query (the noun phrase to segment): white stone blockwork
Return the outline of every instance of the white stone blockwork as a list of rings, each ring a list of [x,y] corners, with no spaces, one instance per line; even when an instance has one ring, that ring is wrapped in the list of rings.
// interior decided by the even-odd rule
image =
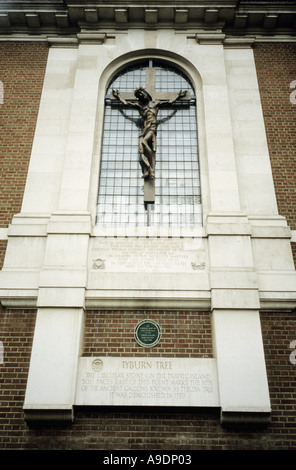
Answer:
[[[225,416],[231,412],[240,413],[270,413],[270,404],[264,359],[264,353],[262,345],[260,322],[258,311],[247,311],[242,310],[238,311],[234,309],[230,310],[218,310],[213,312],[213,321],[215,348],[217,359],[217,365],[221,406],[221,411],[222,423]]]
[[[203,358],[197,359],[156,357],[146,358],[116,357],[82,357],[79,362],[75,404],[86,406],[90,405],[105,406],[143,406],[202,407],[220,407],[215,359]]]
[[[83,321],[84,308],[149,308],[210,310],[213,317],[213,333],[222,413],[268,413],[270,408],[259,318],[260,308],[295,309],[296,278],[291,253],[289,228],[277,210],[252,49],[229,44],[224,48],[223,39],[215,35],[197,41],[195,31],[126,29],[107,31],[105,40],[92,36],[91,42],[82,34],[79,44],[52,43],[49,55],[31,159],[21,214],[15,216],[8,231],[8,247],[0,281],[0,296],[2,304],[9,307],[39,308],[25,405],[28,418],[45,410],[72,410]],[[166,61],[178,68],[190,78],[196,93],[203,217],[203,226],[191,230],[151,228],[101,228],[95,226],[95,218],[99,176],[105,93],[110,80],[123,67],[140,59],[151,57]]]
[[[53,308],[51,309],[38,309],[34,339],[24,406],[25,419],[29,420],[38,417],[42,414],[44,419],[48,416],[52,419],[53,412],[58,420],[60,415],[65,419],[73,420],[73,403],[75,398],[76,376],[79,355],[81,351],[83,324],[83,309],[71,308],[60,309]]]

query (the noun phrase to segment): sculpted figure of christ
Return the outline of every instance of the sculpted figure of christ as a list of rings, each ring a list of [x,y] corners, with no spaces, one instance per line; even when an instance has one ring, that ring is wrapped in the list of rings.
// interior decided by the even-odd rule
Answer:
[[[138,101],[132,102],[126,101],[120,94],[119,90],[113,90],[113,96],[123,104],[130,107],[136,108],[139,112],[143,120],[144,124],[139,137],[139,145],[140,161],[144,179],[155,179],[155,158],[156,146],[157,124],[157,116],[159,108],[165,105],[172,104],[179,99],[184,97],[187,92],[185,91],[180,91],[175,98],[168,100],[153,100],[149,93],[144,88],[140,87],[133,92]]]

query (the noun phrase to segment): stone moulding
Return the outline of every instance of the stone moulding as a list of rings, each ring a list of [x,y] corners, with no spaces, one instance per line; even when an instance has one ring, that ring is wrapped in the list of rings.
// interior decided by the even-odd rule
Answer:
[[[231,36],[236,33],[242,34],[266,34],[270,36],[276,34],[280,36],[284,34],[295,35],[295,29],[296,7],[290,3],[278,2],[275,7],[274,1],[257,4],[253,3],[242,6],[236,1],[223,2],[219,1],[203,2],[190,2],[180,1],[176,3],[164,0],[156,3],[151,1],[130,3],[125,0],[121,2],[115,1],[110,4],[103,2],[85,2],[67,1],[62,4],[53,4],[36,1],[32,6],[32,2],[22,1],[15,3],[0,2],[0,26],[2,35],[21,34],[50,34],[55,33],[59,35],[74,34],[80,31],[81,27],[89,29],[99,29],[106,27],[146,27],[153,28],[166,27],[187,28],[191,26],[204,27],[208,30],[220,24],[224,32]]]

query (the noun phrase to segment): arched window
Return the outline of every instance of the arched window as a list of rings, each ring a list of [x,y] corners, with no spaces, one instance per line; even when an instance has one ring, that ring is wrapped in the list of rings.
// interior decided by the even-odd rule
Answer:
[[[155,60],[148,61],[126,68],[113,79],[107,91],[105,103],[105,109],[97,214],[97,225],[110,226],[170,226],[187,227],[198,226],[202,224],[196,112],[196,102],[193,88],[187,77],[177,69]],[[147,81],[153,99],[158,94],[174,93],[177,95],[180,90],[187,90],[189,98],[161,108],[157,116],[157,143],[155,173],[155,204],[151,204],[149,218],[143,201],[144,181],[139,158],[139,135],[143,124],[138,110],[121,105],[117,100],[112,99],[112,89],[118,89],[122,95],[135,100],[134,90],[141,86],[148,89]]]

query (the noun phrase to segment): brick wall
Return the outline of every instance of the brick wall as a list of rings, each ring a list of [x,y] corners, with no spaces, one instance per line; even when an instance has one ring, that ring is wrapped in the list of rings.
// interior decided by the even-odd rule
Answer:
[[[0,185],[0,229],[8,226],[14,214],[20,212],[34,135],[48,52],[48,47],[46,43],[30,42],[0,42],[0,80],[3,85],[4,100],[0,105],[0,166],[1,170]],[[7,243],[0,243],[0,267],[1,267]]]
[[[296,311],[285,314],[281,313],[267,312],[261,313],[262,330],[269,387],[271,397],[273,413],[273,417],[271,430],[274,437],[279,441],[281,433],[286,441],[286,445],[296,450],[296,364],[293,364],[294,358],[290,354],[296,349],[290,347],[292,341],[296,341]],[[289,436],[294,436],[294,443],[290,440]]]
[[[296,104],[292,104],[290,100],[291,89],[289,84],[296,79],[296,43],[255,43],[254,53],[265,124],[272,169],[278,205],[280,215],[285,216],[292,230],[296,230],[296,134],[295,130],[296,116]],[[294,258],[296,266],[296,243],[292,243]]]
[[[33,311],[15,311],[5,310],[0,307],[0,335],[1,347],[3,344],[3,363],[0,363],[0,449],[9,449],[23,446],[26,433],[26,427],[24,423],[22,410],[29,367],[36,315]]]
[[[113,356],[140,356],[187,357],[212,357],[212,348],[211,325],[210,316],[209,312],[191,312],[183,311],[177,312],[171,311],[165,312],[151,311],[147,312],[119,311],[112,312],[108,311],[96,312],[98,311],[91,311],[86,314],[84,345],[83,356]],[[134,338],[134,329],[138,322],[148,318],[155,321],[160,325],[162,333],[161,341],[153,349],[140,347]]]
[[[36,316],[35,311],[0,310],[0,339],[4,348],[4,363],[0,365],[0,449],[83,449],[116,449],[188,450],[192,449],[243,450],[271,449],[283,450],[296,448],[296,402],[295,398],[296,380],[296,365],[290,362],[290,342],[296,339],[296,313],[261,312],[261,320],[271,401],[273,413],[270,426],[265,431],[227,431],[220,426],[218,410],[165,410],[93,409],[79,408],[75,410],[75,421],[72,425],[55,427],[48,425],[29,428],[24,421],[22,411]],[[7,227],[14,213],[20,212],[22,198],[34,132],[47,55],[47,45],[39,43],[0,43],[0,79],[4,84],[5,102],[1,105],[0,152],[2,174],[0,199],[1,203],[0,227]],[[145,355],[207,357],[212,356],[211,325],[209,312],[126,312],[90,311],[86,313],[84,355],[126,355],[141,356]],[[295,118],[296,106],[290,103],[290,82],[296,79],[295,44],[259,44],[254,48],[276,189],[280,213],[286,217],[292,229],[296,229],[295,198]],[[152,350],[144,349],[133,340],[134,324],[148,316],[159,322],[162,328],[162,341]],[[7,243],[1,240],[2,252],[2,258]]]
[[[0,310],[0,338],[4,346],[4,364],[0,364],[0,449],[10,449],[69,450],[74,449],[123,450],[214,450],[287,450],[296,448],[296,402],[295,398],[296,382],[296,366],[290,362],[290,342],[296,339],[296,315],[271,312],[261,313],[261,319],[272,408],[272,421],[267,429],[255,432],[247,429],[240,431],[222,429],[220,425],[218,410],[200,409],[194,410],[121,409],[79,408],[75,410],[75,420],[73,424],[65,426],[33,426],[29,428],[24,422],[22,408],[23,403],[35,322],[35,311]],[[99,343],[110,340],[111,336],[118,339],[118,344],[111,347],[110,355],[119,347],[120,330],[132,335],[134,319],[139,318],[138,312],[109,312],[112,327],[108,329],[103,326],[107,323],[108,312],[86,312],[86,339],[84,351],[89,354],[103,353],[104,346]],[[209,329],[210,313],[188,312],[188,317],[195,320],[189,326],[185,325],[185,312],[155,312],[154,319],[160,322],[164,329],[164,341],[167,333],[176,327],[176,335],[183,329],[193,328],[194,332],[203,331],[205,335],[204,341],[197,339],[198,346],[192,348],[194,354],[206,354],[210,352]],[[122,327],[117,324],[125,318],[131,327]],[[130,336],[127,352],[135,354]],[[92,336],[94,345],[93,350],[90,341]],[[147,312],[147,316],[152,317],[153,312]],[[99,339],[95,338],[98,334],[103,336]],[[179,356],[175,347],[174,355]],[[111,333],[112,328],[119,330]]]

